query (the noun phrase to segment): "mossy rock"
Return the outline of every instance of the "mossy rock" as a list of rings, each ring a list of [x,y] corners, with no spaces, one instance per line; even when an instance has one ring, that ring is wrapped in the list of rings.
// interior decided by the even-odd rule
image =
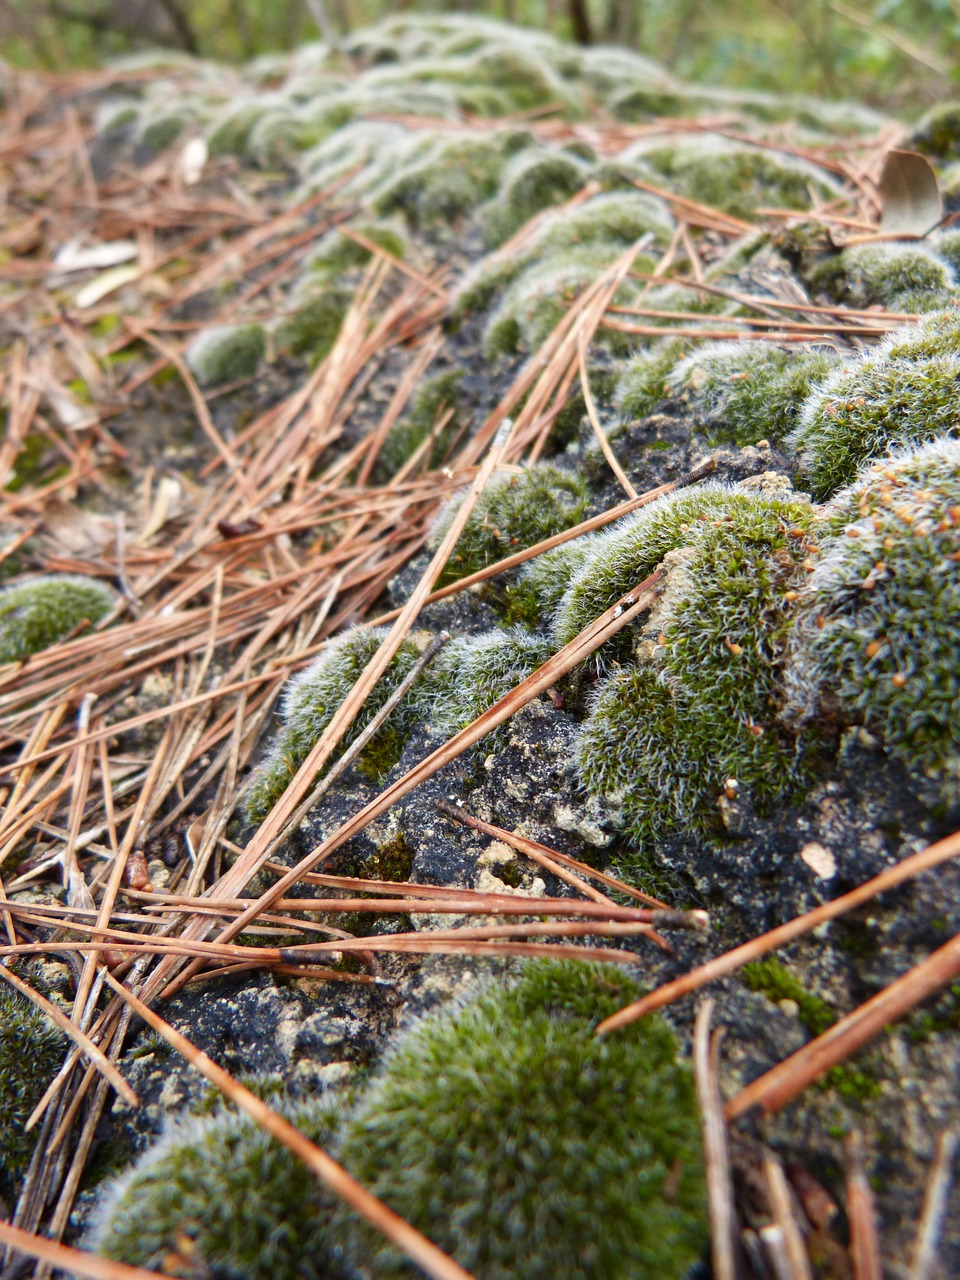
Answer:
[[[0,589],[0,663],[18,661],[42,650],[74,633],[81,634],[112,611],[117,597],[108,587],[94,579],[73,575],[58,575],[32,579]]]
[[[347,1122],[339,1154],[348,1169],[480,1280],[556,1280],[627,1280],[641,1275],[680,1280],[706,1247],[707,1236],[698,1115],[689,1068],[678,1060],[675,1036],[659,1018],[644,1019],[615,1036],[595,1037],[596,1022],[641,994],[638,985],[616,970],[570,963],[533,962],[510,983],[488,982],[465,1004],[423,1021],[404,1036]],[[411,1273],[401,1257],[359,1221],[342,1214],[348,1255],[363,1276],[381,1280]]]

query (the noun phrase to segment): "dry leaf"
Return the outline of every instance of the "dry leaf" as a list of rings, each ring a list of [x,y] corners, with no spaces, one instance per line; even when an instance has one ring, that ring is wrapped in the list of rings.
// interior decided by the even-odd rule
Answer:
[[[112,543],[115,537],[116,529],[115,522],[94,512],[85,511],[69,502],[55,496],[43,506],[43,528],[55,543],[57,551],[83,558],[97,558],[105,546]]]
[[[921,154],[902,150],[892,150],[887,153],[879,185],[882,211],[880,229],[886,233],[923,236],[938,224],[943,216],[942,203],[936,175],[931,165]]]

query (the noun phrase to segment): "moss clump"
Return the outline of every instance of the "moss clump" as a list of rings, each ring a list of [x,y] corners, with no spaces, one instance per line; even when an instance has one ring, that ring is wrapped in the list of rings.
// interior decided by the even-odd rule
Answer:
[[[720,517],[735,500],[729,489],[714,483],[707,483],[696,488],[672,494],[624,518],[611,529],[579,540],[584,553],[581,568],[574,574],[557,605],[552,628],[553,637],[558,647],[567,643],[630,589],[648,576],[668,552],[689,542],[697,535],[703,522]]]
[[[365,265],[370,257],[370,251],[336,227],[324,236],[304,264],[305,272],[317,274],[334,280],[345,272]],[[352,225],[351,229],[361,234],[368,240],[399,258],[403,258],[407,251],[407,240],[399,225],[391,221],[376,222],[360,222]]]
[[[639,994],[637,984],[609,968],[543,962],[527,965],[513,984],[489,983],[465,1005],[422,1022],[404,1037],[347,1123],[340,1154],[348,1169],[480,1280],[562,1277],[566,1280],[618,1280],[641,1276],[680,1280],[705,1247],[707,1237],[697,1112],[689,1069],[679,1060],[672,1032],[657,1017],[634,1024],[622,1036],[594,1037],[596,1022]],[[360,1223],[343,1213],[348,1253],[365,1275],[381,1278],[408,1274],[401,1257]]]
[[[117,599],[110,589],[95,579],[71,575],[57,575],[32,579],[0,590],[0,663],[18,661],[53,644],[74,632],[79,632],[100,621],[113,609]]]
[[[583,519],[587,502],[586,484],[580,477],[547,463],[540,463],[517,475],[494,476],[481,495],[438,582],[438,586],[457,580],[576,524]],[[433,543],[437,545],[452,523],[461,500],[455,498],[443,509],[433,533]]]
[[[173,1122],[164,1136],[141,1156],[131,1169],[112,1184],[100,1206],[91,1244],[96,1253],[133,1265],[180,1274],[206,1274],[257,1280],[300,1280],[305,1276],[337,1276],[342,1274],[330,1254],[328,1233],[333,1197],[323,1189],[312,1170],[247,1116],[222,1108],[211,1116],[187,1116]],[[323,1146],[329,1145],[336,1116],[330,1103],[309,1102],[277,1108],[305,1136]]]
[[[956,294],[955,277],[946,262],[928,249],[916,245],[895,243],[856,246],[845,250],[837,256],[824,259],[812,271],[809,278],[811,292],[851,307],[862,308],[878,305],[898,312],[924,312],[945,306]]]
[[[614,395],[614,402],[624,419],[642,419],[654,412],[668,397],[667,378],[680,360],[683,351],[687,349],[687,345],[682,339],[666,339],[658,341],[631,359],[617,385]]]
[[[839,363],[838,357],[830,351],[795,352],[766,343],[711,343],[686,358],[664,379],[668,398],[684,397],[695,416],[709,428],[713,439],[744,445],[763,439],[778,441],[795,425],[801,408],[813,386],[820,383]]]
[[[452,640],[433,663],[431,671],[431,686],[435,692],[429,714],[434,726],[441,732],[451,735],[472,721],[524,679],[546,659],[550,650],[543,637],[534,636],[522,627],[516,626]]]
[[[817,499],[823,500],[854,479],[861,465],[898,446],[918,444],[956,431],[960,415],[960,355],[941,355],[915,359],[891,358],[882,352],[863,358],[831,375],[808,399],[802,409],[798,426],[789,438],[797,449],[802,472]]]
[[[425,468],[434,469],[442,463],[453,439],[457,436],[463,424],[458,392],[464,371],[454,369],[441,372],[424,381],[415,394],[409,412],[389,433],[381,451],[378,469],[391,476],[406,462],[427,438],[449,410],[454,410],[446,425],[437,432],[423,463]]]
[[[220,326],[204,330],[195,337],[185,352],[186,361],[201,387],[215,385],[246,377],[255,373],[265,353],[266,343],[265,331],[259,323],[233,326]]]
[[[790,795],[803,781],[795,741],[778,728],[779,674],[791,625],[790,603],[807,549],[803,533],[813,514],[807,502],[731,492],[686,535],[691,548],[683,563],[671,568],[673,602],[660,620],[661,630],[648,662],[608,678],[599,688],[577,744],[577,761],[585,787],[607,799],[630,839],[639,844],[673,830],[715,829],[719,796],[745,800],[763,812]]]
[[[585,538],[581,537],[564,544],[533,559],[525,565],[515,586],[508,587],[506,595],[506,616],[508,622],[523,623],[537,630],[548,627],[556,609],[572,578],[582,569],[589,551]]]
[[[371,204],[381,214],[401,209],[415,228],[436,223],[450,224],[462,216],[471,213],[481,204],[495,194],[505,159],[502,139],[464,136],[446,133],[417,139],[408,158],[396,166],[381,185],[370,193]]]
[[[583,186],[591,175],[589,166],[569,153],[532,147],[519,152],[507,165],[502,174],[499,196],[485,205],[482,216],[488,242],[494,245],[501,243],[543,209],[564,202]]]
[[[942,440],[872,466],[827,506],[822,523],[822,554],[804,592],[786,676],[791,718],[804,721],[825,701],[850,720],[881,734],[888,749],[908,762],[936,771],[960,754],[960,632],[960,558],[957,550],[960,525],[960,441]]]
[[[345,316],[353,297],[353,291],[348,288],[331,285],[312,288],[308,286],[299,291],[295,303],[297,309],[278,324],[275,335],[278,350],[299,356],[307,356],[314,365],[329,353],[337,339]]]
[[[879,345],[878,353],[894,359],[920,359],[943,355],[960,355],[960,307],[953,307],[928,313],[916,323],[901,326],[887,335]]]
[[[245,801],[245,811],[250,822],[261,822],[302,764],[388,633],[385,629],[355,629],[336,638],[312,665],[288,682],[283,698],[282,711],[284,726],[266,761],[255,776]],[[417,718],[414,700],[404,698],[362,753],[358,763],[381,777],[400,757],[406,738]],[[341,741],[341,750],[349,746],[362,732],[415,663],[419,655],[415,646],[406,640]]]
[[[65,1057],[66,1038],[43,1013],[7,983],[0,980],[0,1148],[0,1195],[13,1198],[18,1191],[20,1176],[30,1159],[36,1135],[24,1133],[24,1125]]]
[[[644,145],[627,154],[627,158],[636,158],[651,166],[668,179],[670,187],[683,195],[736,216],[748,218],[760,207],[773,206],[801,210],[809,207],[811,186],[824,199],[836,196],[838,189],[822,170],[760,149],[730,143],[707,135],[677,145]]]
[[[922,153],[945,159],[960,157],[960,101],[948,100],[929,109],[918,121],[911,136],[909,146]]]

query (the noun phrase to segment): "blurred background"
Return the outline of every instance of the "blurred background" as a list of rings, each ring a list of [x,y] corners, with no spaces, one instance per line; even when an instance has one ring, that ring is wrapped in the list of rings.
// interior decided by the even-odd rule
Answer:
[[[705,0],[498,0],[456,5],[403,3],[387,0],[0,0],[0,54],[15,65],[64,70],[91,65],[157,45],[228,62],[283,50],[324,35],[329,39],[398,11],[456,10],[512,21],[584,43],[615,43],[647,53],[682,77],[713,84],[811,92],[830,98],[855,98],[906,116],[957,91],[960,81],[960,0]]]

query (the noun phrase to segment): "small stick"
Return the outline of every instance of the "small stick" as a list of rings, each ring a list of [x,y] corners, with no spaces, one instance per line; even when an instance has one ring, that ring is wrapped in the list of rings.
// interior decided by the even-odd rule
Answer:
[[[937,1259],[938,1245],[952,1179],[952,1168],[958,1144],[956,1134],[949,1130],[944,1130],[939,1138],[935,1155],[928,1177],[922,1214],[915,1241],[908,1280],[931,1280]]]
[[[735,1207],[722,1098],[717,1078],[716,1061],[722,1034],[722,1027],[711,1038],[710,1025],[714,1004],[711,998],[702,1003],[697,1015],[693,1039],[693,1067],[700,1110],[709,1213],[711,1228],[711,1255],[714,1280],[737,1280],[736,1251],[737,1233]]]
[[[845,1136],[844,1145],[847,1167],[847,1214],[850,1226],[851,1240],[850,1250],[853,1264],[854,1280],[882,1280],[880,1250],[877,1234],[875,1209],[871,1190],[864,1167],[862,1134],[857,1130],[852,1130]]]
[[[170,1280],[165,1274],[104,1258],[89,1252],[60,1244],[41,1236],[35,1235],[0,1220],[0,1241],[23,1253],[51,1264],[65,1274],[75,1273],[93,1280]]]
[[[813,1280],[813,1274],[801,1232],[796,1220],[790,1188],[780,1162],[769,1152],[764,1159],[764,1167],[767,1189],[775,1224],[783,1244],[783,1256],[787,1264],[790,1280]]]

